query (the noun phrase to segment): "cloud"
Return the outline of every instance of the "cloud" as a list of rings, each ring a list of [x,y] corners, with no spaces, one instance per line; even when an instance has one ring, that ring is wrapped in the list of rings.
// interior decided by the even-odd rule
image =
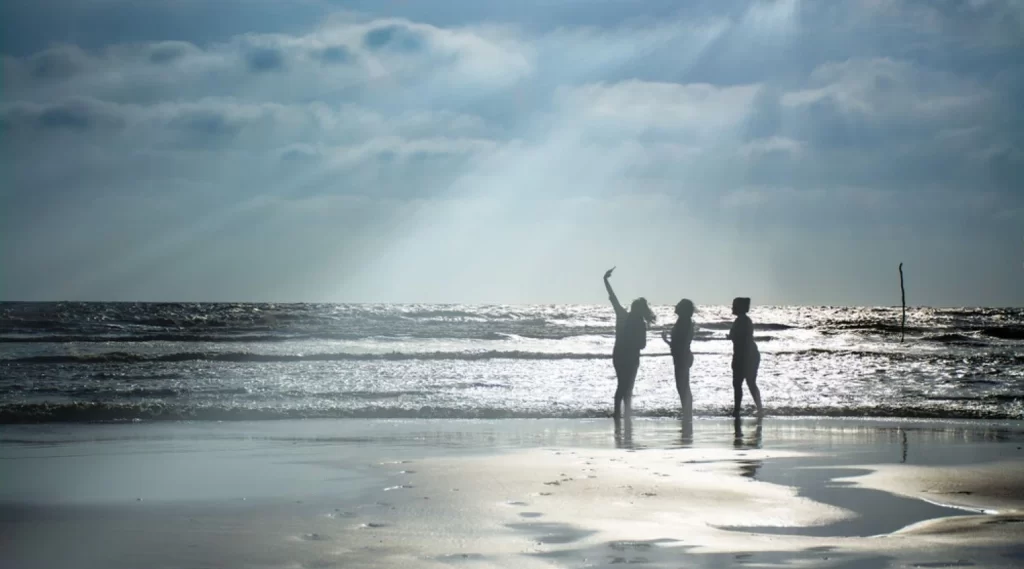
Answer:
[[[325,298],[465,300],[459,294],[549,301],[548,290],[568,300],[593,286],[591,270],[612,258],[634,264],[638,288],[684,281],[709,299],[739,280],[752,281],[833,245],[870,264],[854,239],[879,247],[877,255],[896,255],[902,242],[940,250],[959,240],[996,249],[1024,204],[1020,99],[1024,78],[1008,34],[992,40],[966,37],[972,27],[995,30],[1006,3],[962,4],[884,0],[880,2],[710,2],[671,14],[641,5],[635,19],[601,20],[597,14],[626,8],[591,7],[564,25],[455,18],[443,10],[428,23],[404,18],[347,15],[304,27],[272,24],[210,37],[184,29],[121,42],[117,38],[3,56],[4,91],[0,96],[0,170],[10,175],[0,194],[7,219],[2,242],[28,244],[0,258],[20,278],[17,291],[34,291],[36,282],[66,283],[57,293],[132,296],[181,291],[319,296]],[[857,297],[850,272],[835,262],[815,284]],[[481,285],[455,290],[446,298],[446,278]],[[521,275],[558,273],[567,284],[526,278]],[[679,258],[700,277],[684,276],[671,260]],[[419,287],[419,280],[394,277],[410,273],[434,280]]]
[[[323,48],[316,52],[318,57],[322,62],[330,64],[342,64],[349,63],[353,57],[350,50],[344,45],[332,45]]]
[[[777,136],[773,136],[762,139],[755,139],[745,143],[741,147],[741,153],[751,157],[761,155],[794,154],[798,154],[803,148],[803,143],[793,139]]]
[[[370,50],[392,49],[399,51],[416,53],[425,50],[428,46],[426,35],[417,30],[411,29],[406,25],[390,24],[370,29],[364,34],[362,43]]]
[[[32,56],[26,61],[29,72],[32,78],[43,81],[66,80],[86,69],[89,62],[86,53],[76,46],[65,45],[48,49]]]
[[[92,99],[78,98],[52,105],[41,105],[30,103],[17,103],[0,106],[0,123],[7,129],[18,131],[35,133],[49,131],[75,131],[80,132],[117,129],[123,127],[126,123],[125,119],[118,111],[116,106]]]
[[[196,55],[200,53],[199,49],[191,43],[178,41],[166,41],[153,44],[148,47],[148,58],[149,62],[157,65],[166,65],[191,55]]]
[[[281,70],[285,68],[285,56],[281,50],[269,47],[257,47],[251,49],[245,53],[245,58],[247,66],[249,70],[258,73]]]
[[[382,89],[391,97],[404,97],[405,89],[416,89],[421,98],[440,91],[467,93],[504,87],[531,73],[528,48],[501,31],[482,28],[443,29],[433,26],[392,19],[364,21],[338,21],[301,35],[275,34],[246,34],[200,47],[186,41],[163,41],[137,45],[114,45],[87,51],[75,46],[60,46],[26,57],[7,57],[5,64],[5,97],[44,102],[75,96],[86,96],[126,103],[214,96],[236,96],[243,91],[247,98],[278,102],[320,99],[344,94],[346,98],[380,96]],[[323,64],[331,64],[332,72],[324,73]]]
[[[588,129],[592,125],[607,125],[630,131],[656,130],[663,131],[685,131],[706,136],[739,126],[752,109],[752,104],[759,88],[758,84],[723,87],[706,84],[681,84],[630,80],[614,84],[592,84],[564,90],[560,95],[560,103],[566,112],[575,113],[588,123]]]
[[[1018,0],[977,0],[957,1],[943,0],[939,1],[921,0],[873,0],[859,4],[864,16],[887,22],[903,22],[912,26],[917,30],[950,40],[955,40],[968,46],[1001,47],[1020,46],[1024,41],[1024,5]]]
[[[919,68],[905,61],[880,58],[865,60],[854,59],[841,62],[830,62],[817,67],[810,76],[809,82],[813,87],[788,93],[781,98],[783,105],[791,107],[808,106],[827,101],[843,112],[872,118],[912,115],[938,117],[985,105],[986,93],[981,87],[947,73]]]

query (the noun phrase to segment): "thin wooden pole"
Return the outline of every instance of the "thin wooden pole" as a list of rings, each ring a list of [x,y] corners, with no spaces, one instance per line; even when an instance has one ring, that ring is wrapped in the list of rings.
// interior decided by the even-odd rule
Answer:
[[[901,330],[901,344],[904,340],[905,334],[906,310],[905,291],[903,273],[903,264],[902,261],[899,265],[900,282],[901,290],[902,311]]]

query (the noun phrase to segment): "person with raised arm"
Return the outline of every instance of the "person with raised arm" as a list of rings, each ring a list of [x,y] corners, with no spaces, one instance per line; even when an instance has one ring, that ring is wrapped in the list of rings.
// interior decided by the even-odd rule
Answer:
[[[753,324],[748,315],[751,299],[744,297],[738,297],[733,300],[732,311],[736,318],[727,337],[733,342],[733,355],[732,362],[734,397],[734,417],[739,417],[743,393],[743,383],[746,382],[756,406],[758,416],[763,415],[763,408],[759,390],[756,382],[760,361],[760,354],[753,336]]]
[[[644,298],[638,298],[633,301],[628,312],[620,303],[609,281],[615,267],[605,272],[604,283],[616,315],[616,334],[613,352],[613,363],[617,379],[617,387],[614,398],[614,408],[613,415],[617,420],[620,416],[620,406],[627,417],[631,415],[631,402],[634,385],[639,366],[640,353],[646,346],[647,326],[655,321],[655,315]]]
[[[662,339],[669,345],[673,360],[676,386],[680,399],[682,414],[684,419],[692,418],[693,406],[693,398],[690,386],[690,369],[694,362],[691,345],[695,332],[695,326],[692,319],[696,308],[690,299],[682,299],[675,307],[675,313],[678,317],[669,337],[668,331],[662,331]]]

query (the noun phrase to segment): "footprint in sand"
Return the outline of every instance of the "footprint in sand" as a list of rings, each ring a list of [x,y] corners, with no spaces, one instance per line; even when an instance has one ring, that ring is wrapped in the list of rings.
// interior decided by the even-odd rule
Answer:
[[[313,533],[302,534],[301,539],[305,541],[327,541],[331,538],[323,534]]]
[[[389,491],[403,489],[409,489],[414,488],[414,486],[406,484],[402,484],[402,485],[393,486],[384,488],[383,491]]]
[[[538,518],[543,516],[543,514],[539,512],[522,512],[518,515],[525,518]]]
[[[367,522],[360,525],[359,527],[366,529],[375,528],[382,528],[387,527],[387,524],[378,522]]]
[[[560,485],[560,481],[559,481],[555,480],[557,481],[544,482],[545,485],[554,486],[558,486]]]
[[[529,504],[528,503],[520,501],[507,501],[506,504],[510,506],[526,506]]]
[[[537,495],[542,496],[550,496],[553,494],[550,492],[541,492]]]

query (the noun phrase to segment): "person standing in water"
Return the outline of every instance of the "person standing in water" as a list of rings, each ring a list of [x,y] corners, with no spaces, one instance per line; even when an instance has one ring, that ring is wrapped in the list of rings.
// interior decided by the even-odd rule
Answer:
[[[756,406],[758,415],[763,415],[763,408],[759,390],[756,383],[760,360],[760,354],[753,336],[753,325],[751,320],[748,316],[751,300],[745,297],[738,297],[733,300],[732,311],[736,318],[728,335],[733,344],[733,357],[732,362],[734,397],[734,417],[739,417],[741,408],[743,383],[746,382]]]
[[[613,352],[613,362],[617,378],[617,387],[614,398],[614,410],[613,415],[617,420],[620,416],[620,407],[624,407],[624,411],[627,417],[631,414],[631,399],[635,381],[639,366],[640,353],[646,346],[647,325],[655,322],[655,315],[643,297],[633,300],[629,312],[620,304],[610,284],[609,280],[614,270],[614,266],[604,274],[604,283],[616,315],[616,337]]]
[[[678,317],[669,337],[667,330],[662,332],[662,339],[669,345],[673,360],[676,386],[679,395],[684,419],[692,418],[693,400],[689,381],[690,377],[690,369],[693,363],[693,357],[691,346],[695,331],[695,326],[692,319],[695,309],[693,302],[688,299],[683,299],[675,306],[675,313]]]

